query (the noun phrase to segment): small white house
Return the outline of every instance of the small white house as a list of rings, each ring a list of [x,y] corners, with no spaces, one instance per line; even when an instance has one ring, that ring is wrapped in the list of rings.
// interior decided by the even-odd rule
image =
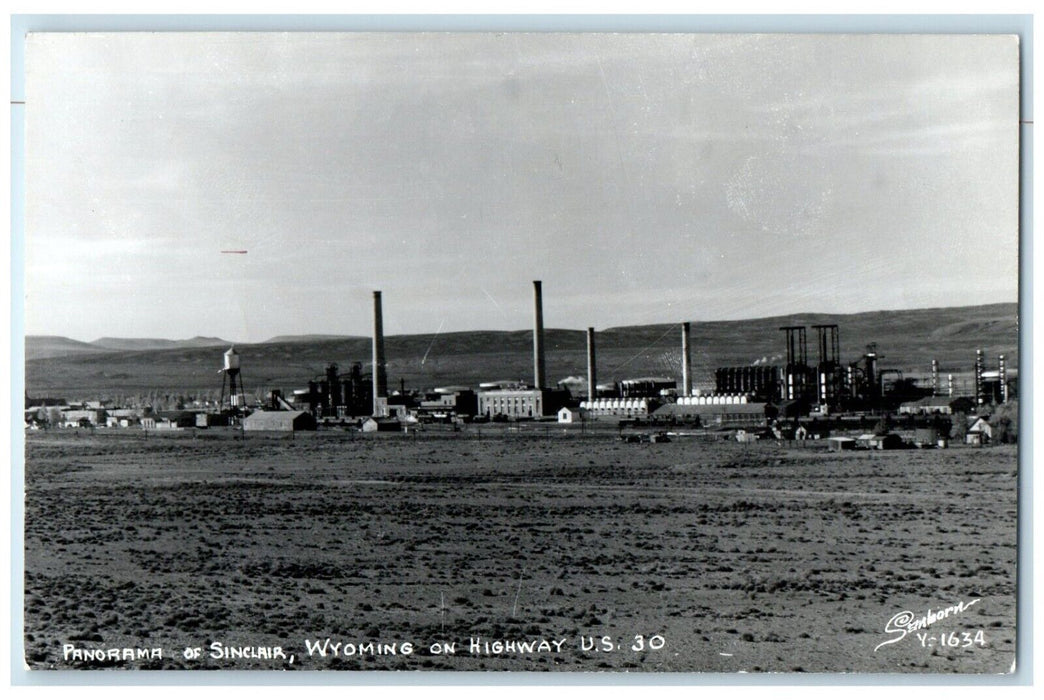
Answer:
[[[985,418],[980,417],[975,420],[969,428],[966,437],[966,444],[977,445],[989,444],[992,440],[992,427]]]
[[[838,452],[855,449],[856,445],[856,441],[854,438],[843,436],[834,436],[827,439],[828,450]]]
[[[759,439],[759,435],[753,432],[749,432],[740,428],[735,434],[735,440],[740,443],[751,443],[755,442]]]
[[[564,407],[559,410],[557,415],[559,423],[568,424],[577,423],[586,419],[586,410],[567,407]]]
[[[402,432],[404,424],[397,419],[384,417],[376,418],[366,418],[361,425],[362,432],[370,433],[371,432]]]

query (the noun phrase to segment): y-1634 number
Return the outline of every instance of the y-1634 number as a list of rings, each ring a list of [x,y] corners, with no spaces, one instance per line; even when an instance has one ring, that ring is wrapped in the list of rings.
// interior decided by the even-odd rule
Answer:
[[[976,645],[982,647],[987,646],[983,630],[943,633],[936,635],[928,635],[928,633],[917,633],[917,637],[923,648],[931,648],[936,646],[950,648],[968,648]]]

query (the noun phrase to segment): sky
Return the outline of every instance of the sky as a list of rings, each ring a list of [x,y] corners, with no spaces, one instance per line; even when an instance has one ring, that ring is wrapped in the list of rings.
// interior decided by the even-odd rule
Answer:
[[[1012,36],[607,34],[98,33],[29,35],[26,47],[26,334],[77,338],[217,336],[242,343],[290,334],[370,335],[373,289],[383,292],[384,328],[388,335],[531,327],[533,280],[542,280],[546,327],[577,328],[749,318],[803,312],[839,313],[1018,301],[1018,41]]]

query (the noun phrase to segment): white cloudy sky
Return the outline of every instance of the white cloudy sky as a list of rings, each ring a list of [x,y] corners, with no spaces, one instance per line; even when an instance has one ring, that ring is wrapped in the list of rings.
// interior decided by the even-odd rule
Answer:
[[[544,280],[546,325],[574,328],[751,317],[801,311],[843,312],[1017,300],[1018,46],[1015,37],[926,36],[551,34],[152,34],[35,34],[27,41],[26,333],[77,337],[214,335],[245,342],[291,333],[369,334],[371,290],[383,289],[386,333],[526,328],[531,321],[531,279]]]

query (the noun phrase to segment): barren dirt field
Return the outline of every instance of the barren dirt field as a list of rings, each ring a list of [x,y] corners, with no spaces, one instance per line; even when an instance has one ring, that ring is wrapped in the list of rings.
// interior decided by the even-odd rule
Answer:
[[[588,671],[823,671],[1004,673],[1013,666],[1015,643],[1017,453],[1013,447],[830,454],[824,448],[677,440],[663,444],[623,444],[612,434],[583,436],[555,429],[504,434],[355,435],[338,432],[267,438],[212,430],[159,436],[130,432],[57,431],[27,435],[25,551],[25,659],[32,668],[286,669]],[[967,607],[902,636],[885,626],[903,610],[918,618],[962,603]],[[161,658],[85,660],[83,650],[162,649]],[[219,658],[231,646],[263,658]],[[454,654],[432,652],[435,643],[456,643]]]

